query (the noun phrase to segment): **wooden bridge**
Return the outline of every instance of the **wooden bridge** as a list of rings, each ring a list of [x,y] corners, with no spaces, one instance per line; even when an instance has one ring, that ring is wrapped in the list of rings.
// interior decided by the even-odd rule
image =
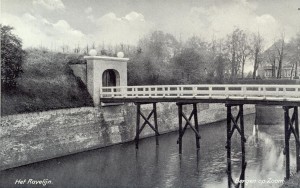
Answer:
[[[245,157],[245,145],[246,139],[244,133],[243,106],[245,104],[279,105],[283,107],[284,116],[285,144],[284,152],[286,159],[286,179],[290,179],[290,154],[289,143],[291,134],[294,134],[296,145],[296,168],[298,173],[300,170],[300,152],[299,131],[298,108],[300,105],[300,85],[161,85],[157,86],[134,86],[104,87],[100,88],[100,101],[104,103],[120,103],[131,102],[135,103],[137,107],[136,124],[136,138],[135,136],[136,148],[138,149],[139,136],[146,125],[149,125],[156,135],[156,143],[158,146],[158,141],[159,131],[157,123],[157,117],[156,102],[176,102],[178,108],[179,130],[179,137],[177,142],[179,145],[179,153],[182,154],[182,139],[188,125],[195,133],[197,149],[200,149],[200,135],[198,122],[197,103],[224,103],[227,108],[227,140],[226,144],[227,154],[227,163],[228,187],[234,186],[237,187],[241,186],[244,187],[244,183],[235,183],[232,178],[231,165],[231,137],[236,130],[241,137],[241,145],[242,155],[240,180],[245,180],[245,170],[247,165]],[[153,109],[147,117],[142,113],[141,104],[153,104]],[[188,117],[183,111],[183,105],[192,105],[193,110]],[[232,106],[238,106],[239,110],[236,118],[232,113]],[[149,122],[153,114],[153,123]],[[140,119],[145,120],[141,126]],[[183,119],[186,121],[183,127]],[[194,123],[191,122],[193,117]]]

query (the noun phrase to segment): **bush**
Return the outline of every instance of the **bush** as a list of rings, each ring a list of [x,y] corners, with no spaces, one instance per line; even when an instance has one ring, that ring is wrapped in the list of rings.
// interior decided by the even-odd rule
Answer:
[[[9,26],[2,26],[1,24],[1,86],[2,90],[8,90],[15,89],[15,88],[17,84],[16,80],[22,72],[22,66],[23,60],[25,53],[22,49],[22,41],[17,36],[12,33],[13,28]]]
[[[69,66],[70,61],[80,61],[80,56],[78,55],[58,53],[39,49],[30,49],[26,51],[27,53],[25,60],[24,58],[23,71],[24,73],[17,79],[18,85],[15,92],[4,92],[2,98],[2,115],[37,111],[41,111],[53,109],[78,107],[87,106],[92,106],[93,104],[92,100],[84,83],[74,75]]]

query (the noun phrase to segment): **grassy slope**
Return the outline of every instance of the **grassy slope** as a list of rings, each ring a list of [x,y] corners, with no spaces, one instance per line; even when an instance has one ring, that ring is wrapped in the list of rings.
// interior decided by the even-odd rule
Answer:
[[[69,55],[32,49],[27,51],[27,56],[23,65],[23,70],[24,72],[20,78],[18,78],[18,84],[17,89],[9,91],[2,91],[1,96],[1,115],[13,114],[37,111],[43,111],[52,109],[67,108],[86,106],[92,106],[92,100],[87,91],[86,86],[82,83],[80,79],[75,77],[68,65],[69,62],[79,58],[77,55]]]

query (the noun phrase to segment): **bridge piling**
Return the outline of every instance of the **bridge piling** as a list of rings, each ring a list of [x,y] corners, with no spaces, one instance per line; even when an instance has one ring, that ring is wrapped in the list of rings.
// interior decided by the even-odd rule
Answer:
[[[284,124],[285,130],[285,146],[284,153],[286,157],[286,175],[285,179],[289,179],[290,177],[290,150],[289,143],[292,132],[295,138],[296,148],[296,171],[299,172],[300,170],[300,160],[299,151],[300,147],[299,136],[299,130],[298,111],[298,107],[296,106],[283,106],[284,112],[284,118],[285,126]],[[292,116],[292,118],[290,118],[290,114],[289,113],[290,109],[293,109]]]
[[[226,144],[227,154],[227,169],[228,183],[228,187],[231,188],[232,181],[231,166],[231,135],[230,137],[231,131],[231,106],[229,105],[227,105],[227,140]]]
[[[158,136],[160,135],[158,129],[157,117],[157,113],[156,102],[148,103],[142,103],[136,102],[135,105],[137,106],[136,123],[136,128],[135,145],[137,150],[138,148],[139,140],[139,136],[144,128],[148,124],[151,129],[155,132],[156,140],[156,145],[160,145],[159,144]],[[152,104],[152,109],[151,111],[147,117],[142,113],[141,109],[141,105],[143,105],[144,104]],[[141,116],[144,121],[144,122],[140,128],[140,120]],[[153,117],[154,127],[150,121],[150,119],[153,114]]]
[[[179,127],[179,137],[177,142],[179,145],[179,154],[182,154],[182,138],[183,134],[182,125],[182,105],[178,105],[178,111]]]
[[[298,139],[295,139],[296,143],[296,158],[297,172],[300,172],[300,150],[299,152],[300,148],[299,127],[298,111],[298,107],[294,107],[295,121],[295,134],[296,134]]]
[[[138,148],[139,140],[139,136],[140,126],[139,128],[140,124],[140,104],[136,104],[137,106],[136,122],[136,131],[135,144],[137,150]]]
[[[177,141],[177,144],[179,144],[179,154],[182,154],[182,138],[188,126],[194,131],[196,139],[196,147],[198,151],[200,148],[200,141],[201,135],[200,137],[198,122],[197,107],[197,103],[176,103],[178,107],[178,111],[179,127],[179,137]],[[183,111],[183,106],[186,105],[194,105],[192,106],[193,108],[191,113],[190,115],[188,119],[187,117]],[[182,127],[182,121],[184,118],[186,122],[184,127]],[[194,123],[195,129],[193,126],[191,122],[191,120],[194,116]]]
[[[199,133],[198,119],[197,110],[197,105],[195,102],[193,105],[194,116],[194,120],[196,132]],[[198,134],[195,134],[196,140],[196,145],[197,149],[200,149],[200,136],[199,138]]]
[[[227,167],[228,183],[228,187],[231,187],[233,183],[235,187],[239,187],[241,185],[242,188],[244,188],[245,185],[243,180],[245,180],[245,171],[247,164],[245,158],[245,153],[246,153],[245,149],[245,145],[246,139],[244,133],[244,127],[243,108],[243,104],[226,104],[227,110],[227,140],[226,144],[227,154]],[[242,160],[241,161],[241,173],[239,178],[239,182],[237,183],[234,182],[232,177],[231,160],[231,139],[235,130],[236,129],[240,135],[241,139]],[[238,114],[236,118],[233,117],[232,110],[232,106],[239,106],[239,110]],[[238,121],[239,123],[241,125],[238,125]]]
[[[156,140],[156,145],[159,145],[158,135],[159,137],[158,129],[157,116],[157,112],[156,103],[153,103],[154,118],[154,122],[155,128],[157,131],[155,132]]]

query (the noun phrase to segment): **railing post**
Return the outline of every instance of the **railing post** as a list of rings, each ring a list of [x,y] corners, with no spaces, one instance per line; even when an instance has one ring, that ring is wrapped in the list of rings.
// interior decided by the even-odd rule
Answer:
[[[265,100],[266,97],[266,88],[265,87],[261,87],[263,88],[263,96]]]
[[[242,95],[245,99],[247,97],[246,92],[246,87],[244,86],[241,87],[242,91]]]
[[[276,97],[280,96],[279,95],[279,87],[276,87],[276,92],[275,90],[276,94]]]
[[[227,99],[229,97],[228,93],[229,89],[229,86],[226,86],[224,87],[225,91],[224,89],[224,94],[226,97]]]
[[[196,95],[196,88],[197,87],[193,86],[193,97],[197,96]]]

